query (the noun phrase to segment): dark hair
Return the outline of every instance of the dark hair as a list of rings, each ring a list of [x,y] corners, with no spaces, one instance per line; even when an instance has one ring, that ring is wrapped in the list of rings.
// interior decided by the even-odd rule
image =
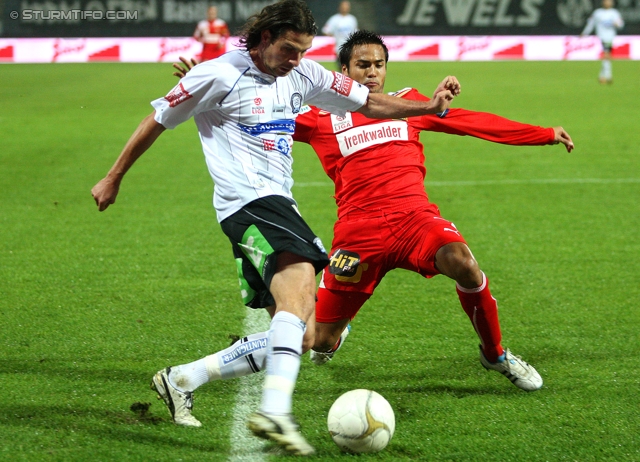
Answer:
[[[389,56],[388,49],[381,36],[371,31],[365,30],[359,30],[349,35],[345,43],[343,43],[340,47],[338,56],[340,64],[348,67],[353,53],[353,48],[357,46],[373,44],[375,45],[379,45],[383,48],[385,56],[385,63],[388,62]]]
[[[310,9],[305,3],[299,0],[282,0],[267,6],[262,9],[260,13],[255,14],[249,18],[239,32],[240,38],[238,43],[247,50],[251,50],[259,45],[261,41],[261,35],[263,31],[268,30],[271,34],[271,40],[274,41],[288,31],[293,31],[299,33],[308,34],[314,36],[317,34],[317,27]]]

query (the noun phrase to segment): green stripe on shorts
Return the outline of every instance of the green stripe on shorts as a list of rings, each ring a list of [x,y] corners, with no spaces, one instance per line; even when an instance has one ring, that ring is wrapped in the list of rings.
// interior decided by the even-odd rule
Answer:
[[[264,279],[263,271],[267,258],[274,253],[274,250],[266,239],[255,225],[251,225],[247,229],[243,236],[242,241],[239,246],[242,251]]]
[[[242,258],[237,258],[236,262],[240,288],[243,304],[247,305],[254,299],[256,295],[256,291],[251,287],[245,278],[243,272],[242,265],[243,267],[243,262]]]

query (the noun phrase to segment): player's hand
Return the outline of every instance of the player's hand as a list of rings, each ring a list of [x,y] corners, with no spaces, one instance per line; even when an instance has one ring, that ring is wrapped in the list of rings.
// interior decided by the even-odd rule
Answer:
[[[434,94],[433,98],[430,102],[434,105],[435,113],[439,113],[443,112],[449,108],[451,102],[454,98],[454,96],[450,90],[444,89]]]
[[[434,98],[440,92],[444,90],[450,91],[453,96],[459,95],[461,91],[461,87],[459,82],[455,76],[447,76],[438,86],[434,92]]]
[[[108,178],[104,178],[92,188],[91,193],[98,207],[99,211],[103,211],[111,204],[115,203],[117,195],[119,191],[119,183],[117,183]]]
[[[565,145],[567,152],[571,152],[574,148],[574,144],[570,136],[561,126],[556,126],[558,127],[553,127],[555,134],[555,136],[553,144],[557,144],[561,143]]]
[[[183,78],[192,68],[198,64],[198,61],[193,58],[189,60],[181,56],[179,58],[182,63],[183,63],[184,67],[178,63],[173,63],[173,67],[178,71],[173,73],[173,75],[179,78]]]

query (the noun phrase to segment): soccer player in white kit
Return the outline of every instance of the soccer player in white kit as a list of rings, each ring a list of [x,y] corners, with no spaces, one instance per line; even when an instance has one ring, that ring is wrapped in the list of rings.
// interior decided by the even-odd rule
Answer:
[[[340,48],[347,40],[352,33],[358,30],[358,24],[357,19],[354,15],[350,14],[351,6],[349,1],[341,1],[338,8],[338,13],[331,16],[322,28],[322,33],[325,35],[334,37],[335,41],[335,46],[336,62],[338,70],[341,71],[341,65],[339,59],[339,54]]]
[[[608,83],[612,83],[612,77],[611,54],[613,43],[618,31],[624,26],[624,22],[618,10],[614,8],[614,0],[602,0],[602,7],[595,10],[589,18],[585,27],[581,34],[583,36],[591,34],[595,28],[596,34],[602,43],[603,51],[603,56],[599,78],[601,84]]]
[[[197,126],[207,165],[215,185],[213,202],[221,227],[230,240],[237,264],[243,301],[249,308],[266,308],[272,318],[269,331],[254,334],[239,340],[227,349],[187,364],[162,369],[152,378],[152,387],[165,402],[176,425],[202,426],[191,413],[193,391],[202,384],[215,380],[233,378],[266,369],[260,409],[249,417],[248,426],[256,436],[272,440],[292,454],[305,455],[313,453],[313,448],[300,433],[291,413],[293,392],[300,365],[300,356],[313,345],[315,328],[315,277],[329,261],[323,246],[298,213],[291,193],[292,141],[296,116],[305,102],[342,115],[354,110],[373,118],[398,118],[443,112],[461,89],[455,77],[447,77],[440,86],[441,90],[429,102],[407,100],[383,94],[369,94],[368,88],[302,57],[312,44],[317,28],[309,8],[301,0],[282,0],[266,7],[247,21],[240,39],[243,48],[196,66],[167,95],[152,102],[154,111],[140,123],[105,178],[94,186],[92,194],[101,212],[115,202],[121,181],[128,170],[167,128],[171,129],[193,117]],[[252,352],[266,350],[265,364],[255,361]]]

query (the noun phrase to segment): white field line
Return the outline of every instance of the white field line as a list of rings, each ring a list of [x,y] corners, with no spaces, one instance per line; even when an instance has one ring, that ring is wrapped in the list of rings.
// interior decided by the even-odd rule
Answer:
[[[467,181],[426,181],[427,186],[474,186],[497,185],[508,185],[545,184],[613,184],[636,183],[640,183],[640,178],[614,178],[608,179],[604,178],[560,178],[558,179],[539,179],[489,180]],[[334,185],[328,181],[322,182],[296,182],[293,187],[329,187]]]
[[[257,373],[239,379],[240,383],[232,416],[233,420],[230,436],[231,450],[227,461],[238,462],[259,462],[266,461],[267,457],[263,450],[266,442],[254,436],[246,427],[246,422],[248,415],[258,409],[260,404],[264,377],[264,373]],[[264,310],[246,308],[247,312],[244,323],[244,335],[262,332],[269,329],[269,317]]]

